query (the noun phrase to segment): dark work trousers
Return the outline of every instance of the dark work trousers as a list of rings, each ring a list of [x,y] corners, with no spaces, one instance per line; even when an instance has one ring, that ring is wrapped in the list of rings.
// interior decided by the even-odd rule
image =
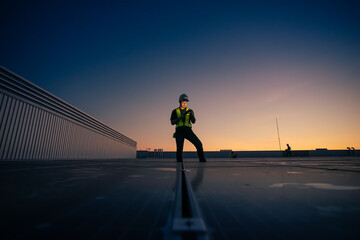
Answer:
[[[194,133],[190,127],[188,127],[182,126],[184,127],[180,127],[176,128],[176,136],[177,152],[176,157],[177,155],[177,161],[180,162],[184,159],[182,157],[184,141],[185,138],[191,142],[196,147],[198,156],[200,161],[205,160],[203,148],[201,141],[199,139]]]

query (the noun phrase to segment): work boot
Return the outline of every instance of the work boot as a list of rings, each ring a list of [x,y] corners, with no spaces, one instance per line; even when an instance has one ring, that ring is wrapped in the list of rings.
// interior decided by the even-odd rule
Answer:
[[[206,162],[206,159],[200,159],[199,162]]]
[[[177,162],[184,162],[181,160],[177,160]]]

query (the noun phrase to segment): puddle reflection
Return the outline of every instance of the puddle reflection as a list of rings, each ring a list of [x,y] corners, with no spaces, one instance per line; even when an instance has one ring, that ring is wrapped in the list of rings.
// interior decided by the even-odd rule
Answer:
[[[154,170],[164,171],[175,172],[176,172],[176,168],[154,168]]]
[[[202,183],[204,176],[204,168],[202,167],[198,167],[200,168],[197,168],[196,174],[194,178],[192,179],[191,184],[194,192],[196,192],[199,187]]]
[[[127,177],[136,178],[140,178],[144,176],[145,175],[130,175]]]
[[[304,184],[294,183],[276,183],[269,186],[271,188],[281,188],[287,185],[291,185],[296,186],[300,188],[306,187],[310,187],[318,189],[329,190],[360,190],[360,186],[352,186],[336,185],[325,183],[308,183]]]
[[[360,186],[346,186],[336,185],[324,183],[308,183],[303,185],[308,186],[319,189],[332,190],[360,190]]]

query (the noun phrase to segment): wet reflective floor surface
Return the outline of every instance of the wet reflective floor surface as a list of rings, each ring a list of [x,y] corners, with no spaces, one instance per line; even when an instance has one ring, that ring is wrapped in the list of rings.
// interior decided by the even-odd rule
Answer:
[[[0,162],[0,239],[28,239],[32,238],[65,239],[163,239],[168,227],[169,216],[175,197],[176,177],[178,166],[174,159],[130,159],[126,160],[78,161],[46,161]],[[196,159],[184,159],[184,167],[203,220],[207,226],[207,239],[360,239],[360,157],[323,157],[319,158],[259,158],[237,159],[208,159],[208,163],[198,163]]]

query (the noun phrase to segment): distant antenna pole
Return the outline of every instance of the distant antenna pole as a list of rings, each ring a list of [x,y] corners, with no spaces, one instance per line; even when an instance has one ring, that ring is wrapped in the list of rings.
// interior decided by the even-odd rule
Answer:
[[[281,147],[280,138],[279,132],[278,121],[276,117],[276,122],[277,130],[278,138],[280,151],[281,151]]]

